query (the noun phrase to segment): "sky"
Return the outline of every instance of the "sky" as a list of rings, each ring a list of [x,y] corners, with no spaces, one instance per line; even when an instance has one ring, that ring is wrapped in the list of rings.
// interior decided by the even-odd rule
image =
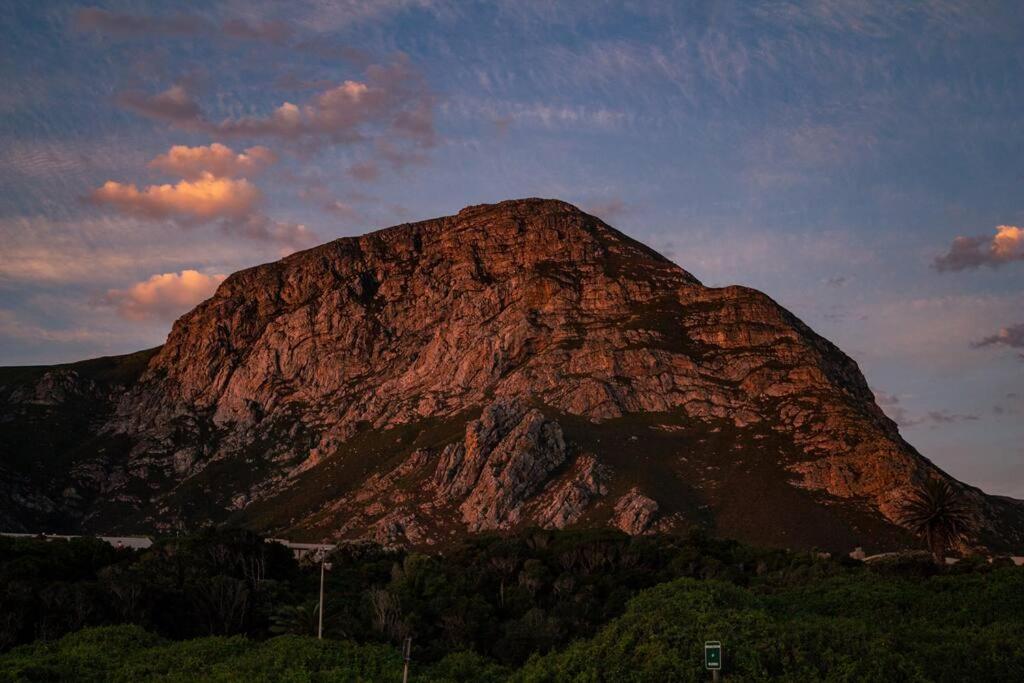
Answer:
[[[210,294],[227,274],[330,239],[456,212],[464,206],[532,195],[568,200],[665,254],[708,285],[744,284],[766,292],[857,360],[882,406],[913,445],[952,475],[994,493],[1024,498],[1024,51],[1024,5],[1018,2],[760,1],[679,2],[367,0],[76,3],[2,0],[0,15],[0,365],[47,364],[134,351],[162,344],[173,320]]]

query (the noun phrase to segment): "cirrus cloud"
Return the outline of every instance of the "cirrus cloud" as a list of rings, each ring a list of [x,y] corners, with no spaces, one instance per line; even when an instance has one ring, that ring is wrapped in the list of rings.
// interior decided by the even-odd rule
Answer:
[[[195,270],[184,270],[178,273],[169,273],[157,274],[126,289],[109,289],[104,299],[105,303],[115,306],[119,315],[130,320],[164,319],[172,320],[211,296],[219,285],[227,276],[223,274],[206,275]]]
[[[252,214],[262,197],[260,190],[245,179],[219,177],[205,171],[195,180],[182,180],[175,184],[151,185],[139,190],[135,184],[124,184],[114,181],[108,181],[90,195],[95,203],[111,205],[124,212],[152,219],[172,218],[191,223],[203,223],[222,218],[242,219]]]
[[[986,266],[995,268],[1011,262],[1024,260],[1024,229],[1016,226],[1001,225],[996,227],[996,233],[993,237],[981,236],[959,236],[954,239],[948,252],[936,258],[933,263],[933,267],[940,272],[949,271],[958,271]]]
[[[149,167],[188,179],[200,178],[207,173],[220,177],[254,176],[277,161],[276,155],[266,147],[260,146],[251,147],[240,153],[234,152],[231,148],[219,143],[213,143],[207,146],[190,147],[186,145],[174,145],[164,154],[158,156],[148,163]]]
[[[197,33],[205,28],[205,22],[197,16],[180,14],[171,16],[161,16],[139,15],[116,12],[94,7],[79,9],[74,18],[74,27],[81,31],[94,31],[120,35],[187,35]]]

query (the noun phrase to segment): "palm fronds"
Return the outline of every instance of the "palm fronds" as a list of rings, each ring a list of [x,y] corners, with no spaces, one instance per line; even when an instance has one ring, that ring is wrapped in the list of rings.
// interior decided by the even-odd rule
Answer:
[[[899,520],[901,524],[925,539],[929,550],[938,562],[942,564],[945,550],[952,545],[968,536],[976,525],[973,511],[966,498],[945,479],[933,478],[926,481],[915,489],[904,503]]]

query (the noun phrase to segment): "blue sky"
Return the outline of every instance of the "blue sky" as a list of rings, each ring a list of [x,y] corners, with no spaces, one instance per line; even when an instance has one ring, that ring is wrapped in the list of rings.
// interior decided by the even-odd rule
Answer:
[[[162,343],[172,320],[213,289],[224,274],[335,237],[454,212],[466,205],[524,196],[557,197],[579,205],[669,256],[709,285],[746,284],[766,291],[857,360],[885,408],[911,443],[954,475],[994,492],[1024,497],[1024,91],[1024,6],[1014,2],[529,2],[448,2],[430,0],[180,3],[138,2],[74,3],[6,1],[0,10],[0,364],[50,363],[136,350]]]

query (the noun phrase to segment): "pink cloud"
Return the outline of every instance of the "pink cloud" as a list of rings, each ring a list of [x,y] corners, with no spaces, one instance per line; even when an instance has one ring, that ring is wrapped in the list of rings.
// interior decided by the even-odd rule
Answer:
[[[222,274],[206,275],[195,270],[185,270],[178,273],[169,273],[157,274],[126,289],[112,289],[107,292],[105,302],[116,307],[118,314],[130,320],[163,319],[174,319],[212,295],[227,276]]]
[[[251,147],[240,153],[236,153],[230,148],[217,142],[207,146],[190,147],[185,145],[173,145],[168,152],[158,156],[149,162],[149,167],[188,179],[200,178],[206,173],[219,177],[254,176],[277,161],[276,155],[266,147],[258,146]]]
[[[388,63],[367,65],[363,79],[348,79],[328,87],[299,103],[285,101],[263,115],[212,121],[207,118],[185,85],[178,84],[156,95],[133,92],[123,94],[118,98],[122,104],[145,116],[167,121],[185,129],[205,131],[211,135],[274,138],[289,142],[305,150],[314,149],[325,144],[345,144],[370,143],[381,160],[396,168],[423,162],[426,158],[423,151],[435,147],[437,140],[434,118],[435,97],[422,75],[403,54]]]
[[[302,104],[284,102],[267,115],[227,120],[213,126],[213,130],[223,135],[269,136],[291,139],[324,139],[334,142],[353,142],[366,139],[370,127],[381,126],[391,134],[423,146],[434,145],[433,99],[419,75],[404,56],[389,65],[373,65],[367,68],[365,81],[346,80],[317,94]]]
[[[959,236],[954,239],[948,252],[936,258],[932,266],[939,271],[957,271],[985,266],[995,268],[1011,262],[1024,260],[1024,229],[1016,226],[1001,225],[996,227],[996,233],[993,237],[977,236],[971,237]]]
[[[140,190],[133,184],[123,184],[110,180],[92,193],[91,198],[98,203],[111,205],[124,212],[153,219],[172,218],[183,219],[189,222],[202,223],[222,218],[242,219],[252,214],[262,197],[260,191],[245,179],[237,179],[218,177],[205,171],[196,180],[182,180],[175,184],[152,185]]]

